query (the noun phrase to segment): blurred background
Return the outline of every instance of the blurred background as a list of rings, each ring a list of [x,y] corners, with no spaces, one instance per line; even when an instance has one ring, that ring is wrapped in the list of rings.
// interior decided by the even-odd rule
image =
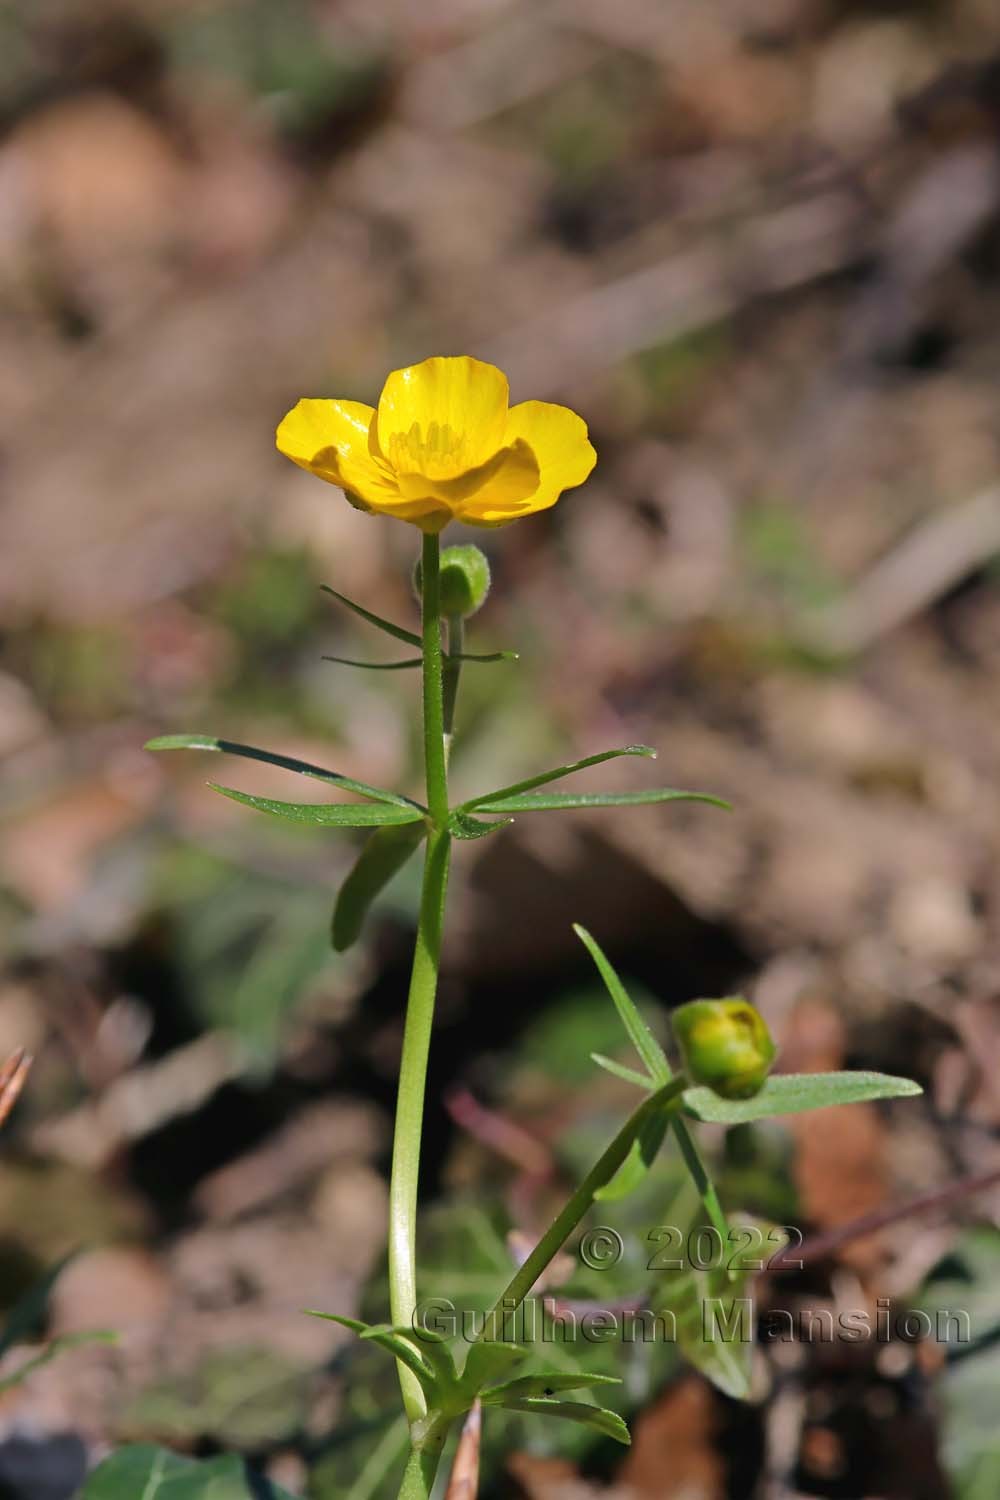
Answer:
[[[954,1187],[938,1207],[823,1247],[800,1275],[764,1278],[757,1298],[784,1307],[960,1306],[971,1314],[972,1342],[760,1346],[753,1407],[730,1402],[668,1349],[634,1351],[620,1404],[635,1428],[631,1452],[526,1422],[488,1431],[483,1493],[500,1496],[994,1500],[1000,1489],[1000,943],[1000,588],[1000,21],[994,0],[356,0],[27,0],[0,8],[0,742],[2,747],[0,1056],[24,1046],[36,1061],[4,1136],[0,1186],[0,1301],[30,1298],[32,1338],[115,1327],[119,1343],[67,1352],[0,1397],[0,1497],[67,1500],[108,1445],[141,1438],[201,1454],[234,1447],[313,1500],[391,1496],[401,1444],[392,1371],[298,1308],[381,1312],[387,1149],[418,878],[408,867],[345,956],[327,946],[332,893],[353,859],[352,836],[289,830],[212,795],[208,777],[278,797],[310,796],[280,770],[143,753],[153,733],[202,730],[301,756],[380,784],[418,788],[414,674],[351,672],[323,654],[389,660],[396,652],[317,589],[324,582],[409,625],[416,530],[365,516],[273,452],[273,426],[301,394],[375,400],[387,370],[438,353],[470,352],[504,367],[515,399],[555,398],[584,413],[601,459],[592,479],[540,519],[485,535],[495,590],[471,632],[471,650],[517,649],[521,662],[466,669],[453,780],[468,793],[616,744],[650,742],[661,759],[606,766],[591,786],[669,783],[731,798],[733,814],[697,806],[521,818],[503,837],[459,847],[427,1112],[427,1290],[489,1296],[510,1263],[509,1232],[537,1233],[567,1162],[585,1161],[631,1106],[629,1088],[594,1072],[589,1051],[621,1052],[613,1017],[569,923],[587,924],[656,1019],[681,1000],[745,989],[767,1016],[788,1070],[867,1066],[918,1078],[924,1098],[708,1134],[726,1204],[819,1236],[891,1204]],[[668,1161],[647,1198],[602,1210],[640,1258],[646,1226],[674,1221],[677,1184]],[[608,1297],[611,1284],[567,1259],[565,1295]],[[73,1248],[47,1299],[29,1290]]]

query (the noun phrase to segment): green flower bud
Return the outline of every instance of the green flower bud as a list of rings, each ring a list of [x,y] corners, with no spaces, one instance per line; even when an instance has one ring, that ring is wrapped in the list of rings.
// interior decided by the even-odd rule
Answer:
[[[672,1015],[672,1027],[682,1055],[685,1070],[695,1083],[707,1086],[726,1099],[748,1099],[759,1092],[774,1062],[777,1050],[760,1013],[741,996],[716,1000],[697,1000],[680,1006]]]
[[[471,616],[481,608],[488,595],[491,581],[488,559],[476,545],[454,545],[446,548],[441,553],[440,576],[441,612],[443,616]],[[419,558],[414,568],[413,585],[418,601],[422,598],[422,566]]]

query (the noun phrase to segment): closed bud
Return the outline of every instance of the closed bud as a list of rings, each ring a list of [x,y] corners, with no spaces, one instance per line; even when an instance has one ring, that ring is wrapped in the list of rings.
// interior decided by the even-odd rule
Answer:
[[[673,1031],[681,1052],[685,1070],[694,1083],[707,1086],[722,1097],[730,1099],[749,1099],[760,1091],[774,1062],[776,1048],[765,1023],[758,1011],[741,996],[715,1000],[698,1000],[682,1005],[672,1015]]]
[[[480,609],[487,598],[491,581],[488,559],[476,545],[454,545],[446,548],[441,552],[440,569],[441,615],[469,617]],[[419,558],[414,569],[413,584],[418,601],[422,596],[422,566]]]

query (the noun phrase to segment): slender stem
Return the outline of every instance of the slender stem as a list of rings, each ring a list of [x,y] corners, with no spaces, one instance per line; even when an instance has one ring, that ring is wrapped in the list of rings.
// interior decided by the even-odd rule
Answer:
[[[423,540],[422,569],[423,726],[427,794],[428,806],[432,819],[441,829],[446,826],[449,812],[448,800],[443,691],[443,662],[440,605],[440,550],[438,534],[425,534]]]
[[[464,621],[460,615],[448,616],[448,654],[444,661],[443,678],[443,721],[446,755],[446,762],[452,739],[455,708],[461,670],[461,655],[464,643]]]
[[[401,1057],[393,1144],[389,1212],[389,1275],[392,1321],[397,1326],[410,1326],[417,1303],[415,1243],[421,1140],[428,1057],[437,985],[450,849],[447,778],[445,751],[438,536],[425,535],[422,562],[423,725],[427,794],[431,826],[427,842],[420,909],[411,976]],[[426,1414],[424,1393],[411,1371],[400,1365],[399,1374],[406,1412],[411,1425]]]
[[[708,1218],[721,1237],[723,1245],[727,1244],[730,1231],[729,1223],[723,1210],[714,1184],[702,1159],[688,1125],[679,1113],[672,1117],[671,1123],[682,1157],[695,1185]]]
[[[573,1194],[504,1290],[483,1322],[479,1337],[489,1330],[501,1325],[500,1319],[518,1307],[593,1203],[596,1192],[610,1181],[627,1157],[632,1146],[652,1117],[672,1105],[688,1086],[688,1079],[679,1074],[643,1102],[625,1124]]]

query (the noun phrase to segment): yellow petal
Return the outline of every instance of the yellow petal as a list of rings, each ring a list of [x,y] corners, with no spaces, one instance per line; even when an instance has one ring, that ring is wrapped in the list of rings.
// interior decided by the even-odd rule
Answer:
[[[552,506],[563,491],[583,483],[595,466],[597,455],[589,440],[586,423],[574,411],[560,405],[536,401],[527,401],[510,408],[504,436],[506,444],[521,439],[531,447],[538,462],[540,478],[537,490],[518,508],[517,515],[529,514]],[[505,518],[501,513],[492,514],[484,510],[479,524],[501,524]]]
[[[280,451],[298,465],[349,492],[371,509],[387,509],[400,502],[399,489],[391,473],[369,452],[369,429],[375,415],[374,409],[361,403],[326,399],[302,399],[284,418],[277,429],[276,444]]]
[[[453,479],[431,480],[419,474],[404,474],[397,476],[402,495],[415,497],[431,496],[445,503],[456,516],[464,515],[466,509],[484,504],[505,509],[518,504],[536,491],[539,481],[539,468],[533,453],[526,443],[519,441],[501,449],[483,464]]]
[[[419,474],[430,480],[454,479],[482,465],[503,447],[508,405],[508,382],[498,368],[467,356],[435,357],[389,374],[379,401],[376,429],[378,450],[398,474]]]

